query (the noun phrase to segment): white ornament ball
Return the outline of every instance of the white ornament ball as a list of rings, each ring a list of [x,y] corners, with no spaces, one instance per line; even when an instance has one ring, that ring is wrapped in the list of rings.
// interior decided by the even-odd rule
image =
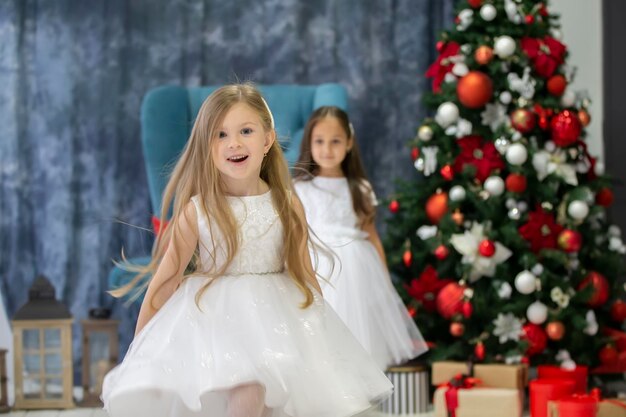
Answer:
[[[449,72],[450,73],[445,74],[444,78],[444,82],[449,83],[456,83],[457,79],[457,78],[453,73]]]
[[[575,105],[576,100],[576,96],[575,92],[570,89],[566,89],[561,98],[561,105],[565,107],[571,107]]]
[[[435,118],[436,122],[444,128],[448,127],[457,121],[459,117],[459,109],[454,103],[450,102],[444,102],[438,107]]]
[[[546,142],[544,145],[544,149],[548,152],[552,153],[553,152],[556,150],[556,144],[552,141],[546,141]]]
[[[548,315],[548,310],[545,304],[544,304],[539,301],[535,301],[534,303],[530,304],[527,310],[526,314],[529,321],[535,324],[539,325],[543,324],[546,320]]]
[[[604,175],[605,171],[605,166],[603,162],[597,161],[594,167],[594,173],[599,176]]]
[[[529,294],[533,293],[536,289],[536,278],[529,270],[524,270],[517,275],[514,282],[515,287],[517,291],[523,294]]]
[[[502,104],[508,105],[512,100],[512,94],[508,91],[504,91],[499,95],[499,99]]]
[[[418,138],[422,141],[427,142],[431,140],[433,136],[433,131],[431,127],[426,125],[422,125],[418,130]]]
[[[449,197],[451,201],[456,201],[454,202],[463,201],[466,197],[466,192],[464,188],[460,185],[456,185],[452,187],[451,188],[449,192]]]
[[[497,176],[490,176],[485,180],[484,185],[484,189],[492,196],[498,196],[502,195],[505,189],[505,185],[504,181],[501,177]]]
[[[550,30],[552,37],[558,40],[562,40],[562,32],[558,29],[554,28],[550,29]]]
[[[453,65],[452,72],[453,74],[459,77],[462,77],[466,75],[469,71],[469,70],[466,64],[460,62]]]
[[[524,164],[528,157],[528,152],[526,148],[523,144],[519,143],[514,143],[509,146],[506,152],[505,157],[508,162],[512,165],[518,166]]]
[[[491,21],[496,18],[497,13],[496,8],[491,4],[486,4],[481,7],[480,11],[480,15],[483,20],[487,21]]]
[[[505,35],[506,36],[501,36],[496,39],[494,46],[494,53],[501,58],[506,58],[512,56],[516,49],[516,44],[514,39],[509,36]]]
[[[568,206],[567,211],[570,216],[576,220],[582,220],[588,215],[589,211],[589,206],[585,202],[578,200],[573,200]]]

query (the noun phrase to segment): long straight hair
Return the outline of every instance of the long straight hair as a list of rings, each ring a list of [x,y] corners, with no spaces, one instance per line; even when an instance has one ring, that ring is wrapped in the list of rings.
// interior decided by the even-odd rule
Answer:
[[[203,274],[209,277],[208,281],[197,293],[196,302],[209,285],[227,270],[240,246],[238,223],[227,201],[225,188],[212,156],[212,150],[221,125],[228,111],[237,103],[245,103],[259,115],[265,134],[274,134],[273,118],[258,89],[251,83],[225,85],[212,93],[203,103],[199,111],[188,140],[165,188],[162,201],[161,219],[167,218],[169,208],[173,203],[172,217],[165,229],[157,235],[150,262],[145,268],[126,264],[126,268],[138,273],[130,283],[111,292],[114,296],[123,296],[136,288],[138,297],[150,282],[145,277],[154,274],[171,241],[174,247],[180,247],[180,241],[185,239],[178,224],[180,217],[185,215],[184,209],[193,196],[198,196],[202,213],[209,221],[209,228],[213,223],[218,227],[223,239],[217,243],[214,237],[215,233],[211,230],[211,247],[207,248],[214,262],[210,265],[203,265],[200,271],[197,251],[185,275]],[[314,296],[306,281],[315,279],[315,273],[307,269],[301,257],[308,245],[307,221],[295,210],[293,203],[294,194],[287,164],[279,143],[275,140],[262,163],[260,177],[270,186],[273,205],[283,225],[283,260],[290,276],[304,296],[303,309],[312,304]],[[226,262],[217,266],[217,249],[219,245],[226,251]]]
[[[352,139],[352,147],[341,163],[341,169],[348,182],[354,210],[362,225],[373,222],[375,214],[375,208],[370,197],[372,190],[363,186],[368,183],[353,129],[346,112],[336,106],[323,106],[314,111],[310,117],[305,127],[301,144],[300,154],[294,170],[294,180],[307,181],[318,175],[320,167],[314,160],[311,151],[313,130],[320,121],[326,118],[335,118],[344,130],[348,139]]]

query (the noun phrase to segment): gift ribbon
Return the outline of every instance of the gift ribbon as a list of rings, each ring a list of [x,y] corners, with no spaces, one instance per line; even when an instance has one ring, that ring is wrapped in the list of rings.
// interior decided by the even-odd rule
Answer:
[[[595,402],[597,405],[601,403],[611,404],[626,410],[626,403],[619,401],[611,399],[602,399],[601,392],[599,388],[593,388],[589,394],[574,394],[567,398],[562,399],[564,400],[571,399],[575,399],[584,402]]]
[[[448,417],[456,417],[456,410],[458,407],[458,393],[459,389],[470,389],[481,382],[479,379],[462,374],[458,374],[448,382],[440,385],[438,388],[447,388],[445,394],[446,408],[448,413]]]

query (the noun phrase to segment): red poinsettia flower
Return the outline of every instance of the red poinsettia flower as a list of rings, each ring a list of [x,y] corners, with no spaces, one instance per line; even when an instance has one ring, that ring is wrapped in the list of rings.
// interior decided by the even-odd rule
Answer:
[[[542,249],[550,248],[551,249],[557,248],[557,237],[564,227],[556,222],[553,215],[546,212],[540,206],[534,211],[529,213],[529,217],[527,223],[519,227],[519,232],[522,237],[530,243],[532,252],[538,253]]]
[[[448,58],[459,54],[460,46],[458,43],[452,41],[444,44],[437,59],[428,69],[425,74],[428,77],[433,77],[432,86],[434,92],[440,92],[442,83],[446,74],[451,71],[454,64]]]
[[[541,39],[526,37],[521,39],[521,47],[533,64],[535,72],[539,75],[546,78],[552,76],[558,67],[564,62],[566,46],[557,40],[551,37],[545,37]]]
[[[467,164],[473,165],[476,170],[476,178],[482,183],[486,178],[490,176],[493,170],[498,169],[503,169],[505,165],[500,155],[492,142],[484,142],[482,137],[473,135],[460,138],[457,143],[462,150],[455,160],[454,165],[455,172],[460,173]]]
[[[429,264],[423,271],[418,278],[414,278],[409,285],[404,285],[405,288],[410,296],[421,302],[425,310],[431,312],[436,310],[436,296],[443,287],[452,281],[449,279],[438,279],[437,271]]]

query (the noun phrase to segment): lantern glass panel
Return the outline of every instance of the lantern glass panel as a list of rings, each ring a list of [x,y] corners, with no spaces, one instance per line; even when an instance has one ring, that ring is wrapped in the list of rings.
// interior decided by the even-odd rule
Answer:
[[[104,376],[108,372],[110,365],[110,334],[106,332],[94,331],[89,334],[89,347],[90,379],[90,387],[97,390],[101,387]]]
[[[59,349],[61,346],[61,330],[57,328],[58,329],[45,329],[44,338],[45,349]]]
[[[41,396],[41,387],[39,378],[25,378],[23,382],[23,391],[25,399],[39,399]]]
[[[40,374],[41,368],[41,358],[39,354],[25,354],[23,357],[23,369],[26,376],[36,376]]]
[[[40,331],[37,329],[27,329],[22,331],[23,344],[24,350],[40,350]]]
[[[63,396],[63,382],[61,378],[47,378],[46,381],[44,396],[48,399],[61,399]]]
[[[62,372],[62,358],[60,353],[54,353],[50,354],[45,354],[45,373],[48,375],[60,375]]]

